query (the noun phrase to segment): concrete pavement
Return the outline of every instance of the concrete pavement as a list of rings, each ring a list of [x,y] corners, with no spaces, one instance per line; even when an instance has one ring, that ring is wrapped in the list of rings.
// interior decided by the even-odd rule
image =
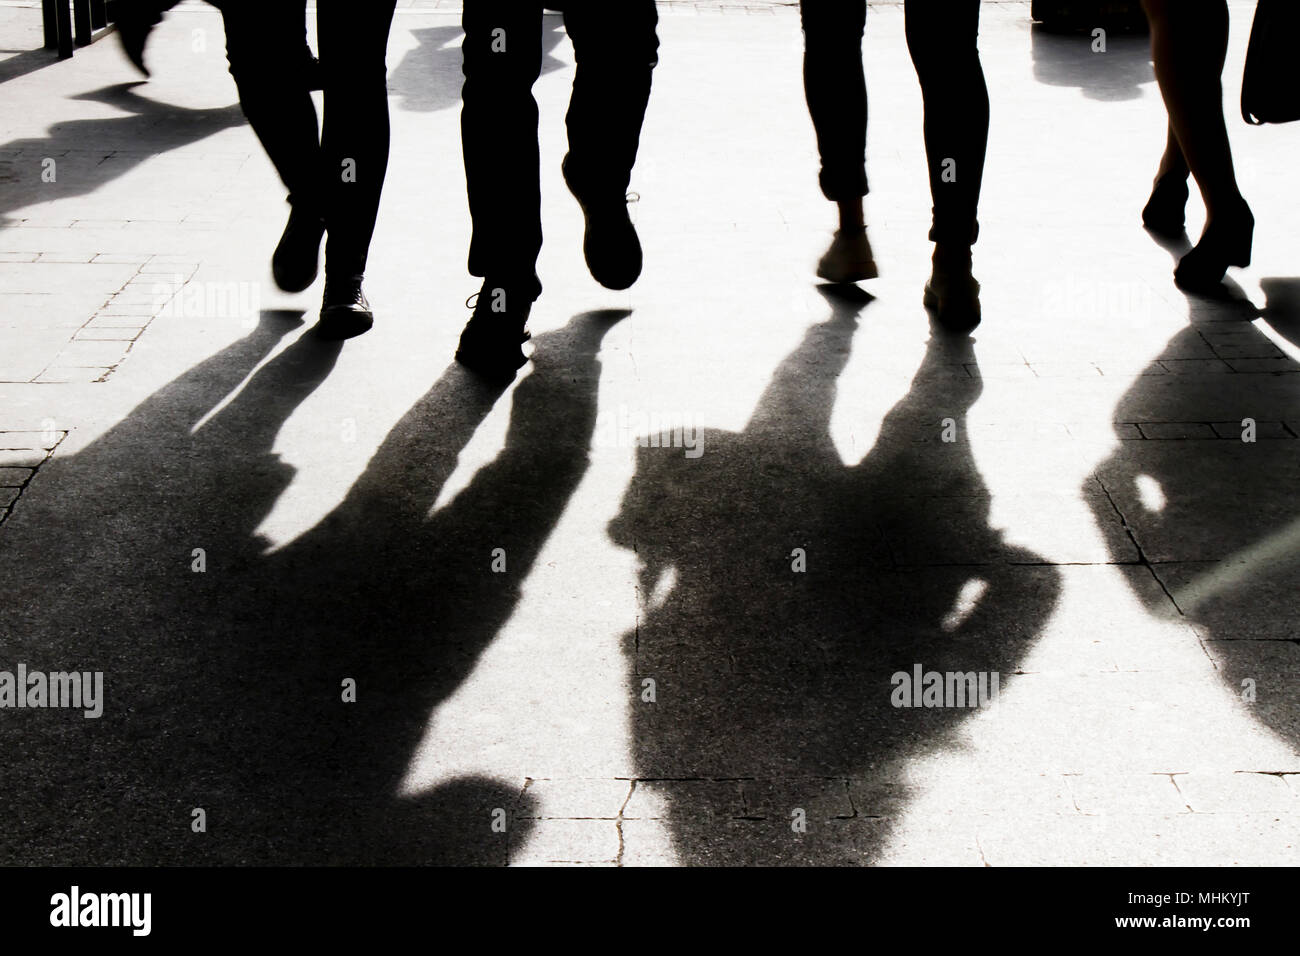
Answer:
[[[321,290],[286,296],[271,285],[267,260],[283,224],[282,190],[235,105],[216,14],[188,3],[163,24],[149,51],[154,77],[142,84],[110,39],[0,87],[0,670],[102,672],[105,712],[0,708],[0,861],[7,863],[286,863],[313,862],[1294,865],[1300,830],[1296,585],[1300,293],[1293,129],[1230,125],[1244,191],[1257,215],[1256,258],[1224,302],[1185,297],[1171,283],[1176,250],[1154,244],[1138,221],[1163,140],[1163,113],[1142,38],[1109,37],[1107,53],[1030,30],[1027,2],[985,5],[981,44],[994,112],[976,258],[986,320],[970,342],[931,340],[920,298],[929,256],[920,99],[896,5],[873,5],[866,44],[872,115],[868,220],[882,275],[857,296],[820,289],[811,273],[831,228],[800,84],[800,34],[792,6],[664,4],[661,59],[634,182],[647,271],[626,294],[598,288],[581,263],[581,215],[558,176],[573,52],[552,18],[541,81],[545,293],[533,313],[534,363],[509,390],[487,389],[449,362],[476,283],[464,273],[468,233],[458,135],[459,17],[435,5],[400,8],[388,52],[394,150],[367,281],[377,327],[340,347],[307,336]],[[996,707],[928,706],[922,688],[929,672],[997,676]],[[1251,4],[1235,3],[1228,100],[1239,82]]]

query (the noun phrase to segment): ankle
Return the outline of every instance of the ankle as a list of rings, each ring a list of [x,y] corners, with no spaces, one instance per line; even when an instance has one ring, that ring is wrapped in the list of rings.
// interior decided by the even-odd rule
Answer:
[[[838,202],[839,224],[839,231],[846,234],[859,233],[865,231],[865,222],[863,204],[861,199]]]
[[[1253,215],[1249,206],[1243,197],[1239,194],[1222,201],[1211,204],[1207,203],[1207,223],[1217,222],[1236,223],[1247,221],[1253,221]]]
[[[933,268],[936,272],[957,273],[969,273],[972,268],[972,252],[969,246],[940,244],[936,244],[932,259]]]

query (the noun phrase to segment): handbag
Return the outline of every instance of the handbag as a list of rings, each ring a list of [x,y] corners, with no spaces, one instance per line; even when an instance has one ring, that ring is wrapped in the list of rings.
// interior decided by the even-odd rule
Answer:
[[[1300,121],[1300,59],[1297,55],[1296,43],[1300,36],[1300,0],[1258,0],[1246,58],[1241,97],[1242,117],[1251,125]]]

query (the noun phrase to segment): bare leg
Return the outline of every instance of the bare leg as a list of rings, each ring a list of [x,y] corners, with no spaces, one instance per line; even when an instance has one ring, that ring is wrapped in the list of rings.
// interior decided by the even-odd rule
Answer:
[[[1202,194],[1211,221],[1221,214],[1238,212],[1245,203],[1237,184],[1222,106],[1223,95],[1221,77],[1227,50],[1229,18],[1226,0],[1142,0],[1151,24],[1152,50],[1156,76],[1169,114],[1170,130]],[[1167,147],[1165,158],[1172,169],[1177,168]]]
[[[1157,179],[1162,179],[1168,176],[1178,180],[1186,180],[1190,174],[1190,169],[1185,158],[1172,125],[1167,128],[1167,140],[1158,171]]]
[[[1227,52],[1229,14],[1226,0],[1142,0],[1151,25],[1152,53],[1156,76],[1167,108],[1172,136],[1203,197],[1207,211],[1207,225],[1197,245],[1181,259],[1175,273],[1176,281],[1185,288],[1206,289],[1219,285],[1229,265],[1249,266],[1254,219],[1237,185],[1223,110],[1222,74]],[[1170,143],[1165,154],[1171,172],[1179,168]]]
[[[1167,141],[1150,197],[1142,212],[1142,221],[1147,228],[1159,236],[1171,239],[1183,237],[1185,230],[1185,210],[1189,195],[1187,181],[1190,171],[1173,127],[1169,125],[1167,129]]]

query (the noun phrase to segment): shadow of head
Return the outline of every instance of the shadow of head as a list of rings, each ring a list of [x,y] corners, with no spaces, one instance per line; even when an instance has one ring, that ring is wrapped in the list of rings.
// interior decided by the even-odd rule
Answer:
[[[1008,544],[989,522],[989,496],[965,433],[965,417],[980,388],[971,340],[934,337],[905,395],[882,420],[878,439],[859,465],[844,464],[827,436],[837,378],[844,367],[866,294],[826,288],[831,316],[810,328],[802,343],[779,364],[743,431],[708,430],[703,455],[691,460],[665,440],[636,449],[636,472],[608,534],[641,561],[642,612],[623,646],[632,663],[632,730],[638,772],[662,800],[678,858],[689,863],[861,863],[875,858],[900,806],[896,766],[930,748],[951,745],[951,733],[975,712],[959,700],[930,708],[895,703],[895,678],[916,669],[1007,681],[1055,607],[1060,575],[1028,550]],[[796,810],[808,827],[791,828]],[[954,440],[941,438],[947,420]]]

